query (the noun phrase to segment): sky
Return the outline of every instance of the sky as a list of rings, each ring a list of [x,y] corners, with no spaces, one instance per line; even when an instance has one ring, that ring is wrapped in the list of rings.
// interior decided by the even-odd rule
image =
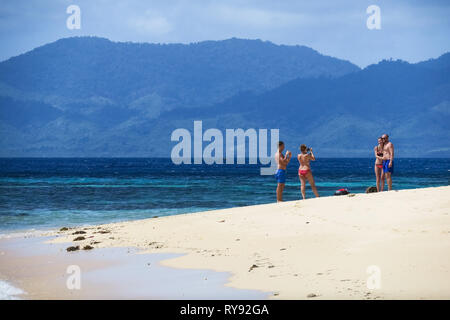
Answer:
[[[61,38],[76,36],[97,36],[123,42],[184,43],[233,38],[258,39],[280,44],[309,46],[323,54],[351,61],[361,67],[376,63],[383,59],[401,59],[412,63],[438,57],[444,53],[450,51],[450,1],[445,0],[231,0],[44,0],[1,0],[0,13],[0,62]],[[81,12],[80,29],[68,29],[66,23],[70,15],[66,11],[70,5],[78,5]],[[373,4],[380,8],[380,29],[369,29],[365,23],[371,14],[365,11]]]

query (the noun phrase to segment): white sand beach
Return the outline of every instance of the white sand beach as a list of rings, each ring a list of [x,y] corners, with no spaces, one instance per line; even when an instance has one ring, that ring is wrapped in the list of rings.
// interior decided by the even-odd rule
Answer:
[[[71,245],[92,245],[95,251],[110,247],[136,247],[144,253],[180,253],[184,255],[162,261],[163,265],[175,268],[206,269],[231,273],[226,286],[271,292],[270,298],[281,299],[450,299],[450,187],[430,188],[312,199],[203,212],[86,227],[53,233],[59,235],[50,242]],[[85,240],[73,241],[77,236],[84,236]],[[77,230],[87,233],[73,235]]]

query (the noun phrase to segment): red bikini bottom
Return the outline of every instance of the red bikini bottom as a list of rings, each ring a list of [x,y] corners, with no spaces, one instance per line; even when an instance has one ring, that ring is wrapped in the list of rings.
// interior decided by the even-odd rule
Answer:
[[[300,170],[300,168],[298,172],[299,174],[300,175],[306,177],[306,176],[309,172],[310,170],[308,169],[304,170]]]

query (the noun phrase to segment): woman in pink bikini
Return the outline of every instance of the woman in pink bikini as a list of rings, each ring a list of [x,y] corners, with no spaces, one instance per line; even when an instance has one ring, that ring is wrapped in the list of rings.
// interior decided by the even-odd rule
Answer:
[[[301,154],[298,155],[298,160],[300,164],[298,172],[301,185],[301,192],[304,200],[306,197],[305,192],[306,182],[307,179],[310,184],[312,189],[316,197],[319,197],[313,176],[311,171],[310,164],[310,160],[315,161],[315,157],[313,153],[312,148],[307,148],[305,144],[302,144],[300,147]]]
[[[384,187],[384,183],[382,183],[383,167],[383,153],[384,141],[380,136],[378,139],[378,145],[374,147],[374,152],[376,160],[375,163],[375,169],[374,167],[376,178],[376,182],[377,192],[383,191]]]

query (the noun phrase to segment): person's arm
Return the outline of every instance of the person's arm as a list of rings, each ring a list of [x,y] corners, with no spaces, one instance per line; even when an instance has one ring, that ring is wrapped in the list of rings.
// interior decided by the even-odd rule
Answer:
[[[310,160],[315,161],[316,160],[314,155],[313,152],[312,148],[310,148]]]
[[[390,155],[391,155],[389,163],[389,167],[392,167],[394,159],[394,147],[392,143],[391,144],[390,148],[391,150]]]
[[[292,153],[288,150],[287,149],[287,154],[285,158],[285,162],[286,166],[290,161],[292,156]]]
[[[378,156],[378,147],[374,147],[374,151],[375,157],[376,159],[383,160],[383,157]]]
[[[284,156],[283,156],[281,152],[280,152],[278,156],[278,164],[281,165],[287,165],[288,161],[287,160],[288,155]]]

